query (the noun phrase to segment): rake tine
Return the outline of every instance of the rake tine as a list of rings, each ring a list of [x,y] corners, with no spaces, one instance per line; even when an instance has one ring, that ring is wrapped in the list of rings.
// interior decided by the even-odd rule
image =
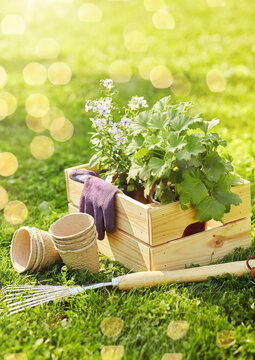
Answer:
[[[11,291],[6,294],[5,297],[16,296],[21,295],[25,293],[30,294],[38,294],[49,293],[59,291],[63,291],[67,289],[67,287],[63,287],[62,289],[57,289],[54,287],[50,287],[52,288],[44,289],[40,289],[28,290],[22,291],[24,290],[19,290],[22,292],[13,292]]]
[[[61,296],[62,296],[63,292],[59,293],[51,293],[50,295],[46,293],[46,294],[41,295],[33,297],[31,297],[23,301],[22,300],[14,303],[15,304],[7,304],[7,307],[12,307],[13,305],[16,306],[22,304],[20,305],[25,305],[31,303],[29,302],[37,301],[41,299],[49,298],[51,297],[55,298]]]
[[[44,303],[57,299],[63,297],[63,296],[59,295],[61,296],[55,297],[48,297],[45,299],[40,301],[36,301],[31,303],[28,303],[24,308],[23,304],[19,306],[11,308],[9,308],[9,312],[8,316],[9,316],[16,313],[20,312],[26,309],[27,308],[31,308]]]

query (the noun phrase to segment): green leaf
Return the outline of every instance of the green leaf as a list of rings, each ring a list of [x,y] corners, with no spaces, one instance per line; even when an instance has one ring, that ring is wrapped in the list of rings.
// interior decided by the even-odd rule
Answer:
[[[143,162],[137,159],[136,162],[133,162],[129,170],[127,181],[128,183],[131,178],[134,179],[137,177],[142,170],[143,168],[143,164],[144,166]]]
[[[212,193],[213,196],[221,203],[226,206],[233,205],[239,205],[242,201],[238,194],[231,192],[231,180],[230,176],[226,175],[223,175],[220,179],[218,183],[214,186]]]
[[[160,177],[162,173],[162,170],[164,165],[164,161],[161,159],[156,157],[152,157],[149,162],[148,165],[148,167],[152,174],[158,177]]]
[[[146,198],[149,194],[152,188],[153,187],[156,180],[154,177],[150,177],[146,182],[144,186],[144,197]]]
[[[201,143],[200,137],[194,134],[192,134],[190,135],[185,137],[185,139],[187,143],[182,150],[179,151],[176,155],[177,159],[180,160],[186,160],[186,161],[190,160],[192,155],[195,156],[199,155],[201,153],[205,152],[206,149],[205,148]]]
[[[196,208],[197,212],[196,215],[197,219],[201,222],[205,222],[210,220],[211,219],[215,219],[213,220],[219,221],[221,220],[225,212],[225,206],[218,201],[214,198],[210,196],[208,196],[202,200]]]
[[[192,128],[198,128],[200,129],[206,134],[215,126],[219,124],[220,120],[215,118],[210,121],[206,121],[202,119],[196,119],[199,120],[195,123],[195,127],[192,126]]]
[[[183,195],[183,196],[187,196],[188,193],[191,203],[195,205],[199,204],[204,198],[208,196],[208,191],[206,187],[199,177],[199,171],[191,170],[192,171],[188,170],[184,171],[183,176],[184,180],[179,184],[178,189],[179,193]]]
[[[136,150],[141,147],[143,145],[144,139],[144,138],[142,134],[138,134],[138,135],[132,137],[132,140],[128,146],[126,150],[127,151],[127,155],[128,154],[138,151]]]
[[[153,113],[148,122],[148,127],[152,129],[158,130],[164,128],[164,127],[166,123],[167,117],[166,113],[155,113],[154,115]]]
[[[100,152],[97,153],[92,156],[89,162],[89,166],[88,164],[89,168],[90,168],[94,167],[99,161],[99,159],[102,154],[101,150]]]
[[[167,147],[167,151],[173,151],[182,149],[187,143],[185,139],[185,137],[180,135],[179,132],[171,132],[168,137],[168,140],[169,146]]]
[[[150,178],[150,169],[149,171],[148,166],[144,166],[141,171],[139,177],[141,180],[145,182],[146,181]]]
[[[160,141],[158,137],[154,134],[151,135],[145,139],[144,144],[144,146],[148,148],[150,150],[151,150],[157,147],[160,147],[161,142]]]
[[[151,116],[151,112],[149,111],[143,111],[145,112],[141,112],[138,116],[137,115],[131,123],[129,127],[129,128],[132,132],[135,135],[145,131],[148,131],[148,121],[150,120]]]
[[[141,148],[134,156],[136,158],[140,159],[144,157],[144,156],[148,154],[149,150],[145,148]]]
[[[189,126],[197,121],[197,119],[189,116],[185,114],[181,113],[177,111],[174,112],[168,111],[169,123],[172,129],[175,131],[182,132],[180,131],[186,130],[190,127]]]
[[[205,157],[203,167],[204,165],[204,171],[209,181],[212,181],[217,182],[224,173],[225,171],[225,167],[223,163],[222,164],[222,159],[218,154],[217,152],[211,152]]]
[[[225,140],[222,139],[219,135],[220,134],[214,133],[210,133],[201,138],[201,142],[206,145],[208,145],[208,142],[212,144],[216,147],[221,146],[226,147],[227,144]]]
[[[166,96],[168,97],[165,97],[156,102],[152,108],[153,111],[156,112],[161,112],[165,111],[169,108],[171,99],[171,96]]]

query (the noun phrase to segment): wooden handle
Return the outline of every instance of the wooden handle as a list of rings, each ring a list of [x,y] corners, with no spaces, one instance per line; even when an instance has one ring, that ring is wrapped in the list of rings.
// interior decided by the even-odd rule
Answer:
[[[199,282],[207,280],[208,277],[213,276],[222,275],[228,273],[240,276],[250,271],[247,267],[245,261],[238,261],[240,262],[235,262],[220,264],[205,266],[179,270],[171,271],[156,271],[140,272],[129,274],[119,277],[118,276],[119,288],[121,290],[129,290],[133,288],[153,287],[164,283],[193,282]],[[250,263],[251,267],[255,266],[255,260],[251,260]]]

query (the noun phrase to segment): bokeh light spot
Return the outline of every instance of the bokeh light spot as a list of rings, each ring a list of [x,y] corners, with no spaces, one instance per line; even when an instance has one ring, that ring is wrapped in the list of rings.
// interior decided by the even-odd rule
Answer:
[[[26,109],[28,113],[29,114],[34,117],[42,117],[46,115],[48,113],[49,109],[49,101],[47,97],[46,96],[39,93],[35,94],[32,94],[27,98],[26,103]]]
[[[154,25],[157,29],[174,29],[175,27],[175,20],[173,16],[166,10],[161,9],[161,10],[156,11],[156,12],[153,16],[152,20]]]
[[[68,65],[63,62],[56,62],[52,64],[51,64],[48,69],[48,77],[51,83],[55,85],[63,85],[67,84],[71,80],[72,72]]]
[[[117,60],[110,65],[109,70],[109,74],[111,78],[115,81],[119,83],[125,83],[129,81],[132,75],[132,71],[130,66],[126,61],[122,60]]]
[[[207,3],[209,7],[224,7],[225,5],[225,0],[207,0]]]
[[[18,168],[18,161],[15,155],[9,152],[1,152],[0,155],[0,175],[5,176],[10,176],[14,174]]]
[[[78,16],[80,21],[83,22],[100,22],[102,18],[102,12],[99,6],[96,5],[92,3],[85,3],[79,8],[78,12]]]
[[[7,81],[7,74],[5,70],[1,65],[0,67],[0,88],[3,88],[5,85]]]
[[[6,115],[10,115],[14,113],[17,107],[17,101],[14,95],[11,94],[7,92],[3,92],[1,93],[0,94],[0,99],[3,100],[4,100],[8,107],[8,114]]]
[[[207,73],[206,80],[208,87],[212,92],[222,92],[225,90],[226,86],[226,80],[223,74],[223,73],[218,70],[214,69],[216,70],[212,70]]]
[[[122,346],[104,346],[101,351],[101,354],[102,360],[119,360],[123,357],[124,353],[124,347]]]
[[[163,355],[162,360],[182,360],[183,356],[183,354],[181,353],[167,353]]]
[[[187,96],[190,92],[191,88],[191,84],[189,80],[182,74],[176,74],[173,78],[173,82],[171,86],[171,88],[173,92],[175,95],[180,97],[183,96]]]
[[[26,354],[24,353],[12,353],[8,354],[5,354],[4,359],[5,360],[28,360],[28,358]]]
[[[38,43],[36,46],[35,50],[36,54],[39,58],[46,59],[53,59],[58,57],[60,49],[59,44],[55,39],[51,38],[42,38]]]
[[[53,155],[54,151],[54,143],[51,138],[50,138],[46,136],[36,136],[32,141],[30,145],[30,149],[33,156],[38,159],[41,160],[47,159]]]
[[[139,73],[142,78],[146,80],[150,80],[150,74],[152,70],[157,64],[156,65],[156,60],[152,58],[144,58],[139,64]]]
[[[54,119],[50,126],[50,132],[52,137],[56,140],[60,142],[64,142],[68,140],[72,137],[74,130],[73,124],[67,119],[64,117],[60,117]]]
[[[25,29],[25,23],[22,17],[18,15],[14,14],[9,14],[4,17],[1,23],[1,29],[3,34],[10,35],[21,35],[24,33]]]
[[[64,115],[63,111],[56,107],[50,107],[50,108],[47,115],[42,118],[42,122],[43,126],[47,129],[50,129],[50,126],[54,119],[64,117]]]
[[[8,194],[6,190],[1,186],[0,187],[0,210],[1,210],[5,207],[8,202]]]
[[[4,210],[4,214],[6,221],[10,223],[11,224],[15,225],[23,223],[27,217],[28,213],[28,211],[25,204],[19,201],[15,200],[16,201],[12,201],[7,204]]]
[[[164,0],[144,0],[144,6],[147,11],[155,11],[163,7],[164,5]]]
[[[27,84],[32,85],[42,85],[46,80],[47,76],[47,72],[45,68],[42,64],[35,62],[27,64],[23,71],[23,74],[24,80]]]
[[[176,320],[172,320],[174,321],[171,321],[167,329],[167,334],[171,339],[176,340],[180,339],[185,336],[189,328],[189,323],[186,321]]]
[[[217,333],[216,341],[216,345],[220,348],[227,348],[235,344],[235,336],[234,331],[230,331],[224,330]]]
[[[100,325],[101,330],[104,335],[109,336],[109,337],[114,336],[120,333],[123,327],[124,322],[123,321],[121,318],[117,317],[110,317],[103,319]]]
[[[162,65],[160,65],[155,67],[154,67],[150,73],[150,79],[152,83],[155,88],[166,88],[170,87],[173,81],[173,78],[171,73],[168,68]]]
[[[0,121],[4,119],[8,114],[8,106],[7,102],[3,99],[0,98]]]
[[[43,119],[48,119],[49,117],[50,116],[46,115],[43,117],[34,117],[28,114],[26,117],[26,123],[28,128],[35,132],[41,132],[45,130],[46,128],[44,125],[44,121],[47,122]]]
[[[144,52],[146,51],[148,47],[147,38],[145,32],[142,30],[138,30],[134,29],[130,31],[126,31],[126,33],[124,33],[124,39],[126,48],[131,52]]]

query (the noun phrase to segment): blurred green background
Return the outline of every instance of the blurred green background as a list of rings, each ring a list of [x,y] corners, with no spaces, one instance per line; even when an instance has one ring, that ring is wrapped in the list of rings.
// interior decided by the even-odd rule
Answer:
[[[89,1],[90,5],[80,0],[10,0],[0,2],[0,66],[4,69],[0,75],[0,100],[4,98],[1,92],[13,94],[18,102],[14,113],[0,120],[0,152],[10,152],[16,156],[18,163],[18,170],[11,176],[0,176],[0,185],[8,192],[9,201],[18,200],[26,204],[28,215],[24,224],[47,229],[52,222],[67,211],[67,204],[63,169],[87,162],[91,154],[89,142],[90,120],[84,109],[85,100],[99,97],[99,80],[112,77],[119,92],[118,102],[124,105],[135,95],[144,96],[151,106],[159,98],[172,94],[173,102],[192,101],[196,112],[203,112],[208,120],[217,117],[222,121],[216,129],[228,142],[227,150],[233,157],[237,173],[251,182],[253,216],[255,200],[255,144],[253,139],[255,127],[254,99],[255,79],[254,63],[255,55],[255,5],[247,0],[180,0],[165,0]],[[87,352],[78,347],[85,342],[81,335],[74,336],[73,348],[63,336],[72,330],[57,326],[65,317],[76,318],[77,309],[71,302],[68,310],[56,305],[49,306],[40,316],[58,333],[58,340],[52,338],[43,346],[32,346],[39,338],[46,342],[47,331],[43,321],[37,325],[39,313],[31,311],[24,316],[30,324],[31,338],[24,341],[28,328],[21,330],[15,341],[9,341],[8,337],[17,327],[12,321],[2,320],[0,349],[5,352],[20,352],[25,349],[31,359],[99,358],[99,351],[106,340],[102,338],[98,324],[106,315],[118,311],[113,304],[119,298],[119,306],[129,307],[129,315],[125,320],[126,332],[121,334],[119,342],[128,347],[127,359],[161,359],[164,352],[183,352],[187,359],[203,358],[208,359],[253,358],[255,343],[246,341],[252,325],[252,296],[255,292],[250,291],[246,282],[239,283],[230,278],[228,293],[223,290],[224,281],[220,282],[218,287],[213,283],[192,288],[187,292],[185,287],[130,294],[129,300],[117,294],[112,295],[113,302],[109,311],[106,294],[90,295],[81,304],[103,301],[97,315],[84,313],[72,328],[76,335],[86,324],[88,340],[85,346]],[[57,137],[53,130],[45,129],[37,133],[27,126],[27,115],[26,102],[30,95],[40,93],[48,98],[50,106],[59,108],[74,127],[73,136],[66,141],[56,141],[66,132],[64,126],[57,129]],[[9,257],[9,246],[13,232],[19,225],[14,226],[6,221],[2,210],[0,214],[1,234],[0,243],[1,249],[0,284],[39,281],[64,282],[59,268],[37,275],[22,277],[14,273]],[[160,306],[161,296],[167,302],[167,291],[181,304],[182,317],[193,323],[190,338],[178,343],[169,342],[166,337],[164,323],[169,313],[179,316],[174,303],[168,307]],[[49,158],[41,160],[32,155],[30,144],[36,136],[46,136],[53,140],[55,151]],[[238,340],[234,351],[218,349],[215,345],[216,329],[230,329],[237,325]],[[205,304],[203,310],[207,317],[208,330],[203,330],[203,322],[187,314],[196,312],[197,306],[191,298],[204,297],[202,302],[211,300],[216,292],[215,300]],[[141,330],[137,328],[138,318],[134,324],[137,303],[142,296],[147,297],[147,305],[141,304],[141,313],[146,323],[147,313],[158,330],[157,334],[148,322]],[[25,66],[34,62],[42,64],[42,85],[31,85],[31,72],[24,73]],[[126,270],[101,257],[106,279],[113,272],[120,274]],[[98,281],[99,277],[83,277],[76,272],[68,272],[67,278],[77,281]],[[248,252],[238,252],[227,259],[245,259]],[[66,77],[58,62],[66,64],[71,72],[70,82],[67,68]],[[57,343],[63,350],[58,353],[53,349]],[[8,18],[12,13],[21,17],[15,20]],[[94,330],[90,333],[90,322],[94,323]],[[21,318],[18,314],[15,321],[18,325]],[[150,310],[154,306],[158,309],[155,314]],[[37,81],[39,75],[35,74],[32,82]],[[41,103],[33,108],[35,114]],[[50,67],[55,63],[56,73]],[[18,35],[9,33],[13,31],[22,33]],[[7,81],[2,80],[6,71]],[[122,318],[126,313],[121,310]],[[6,104],[0,101],[0,107]],[[85,310],[79,305],[79,311]]]

